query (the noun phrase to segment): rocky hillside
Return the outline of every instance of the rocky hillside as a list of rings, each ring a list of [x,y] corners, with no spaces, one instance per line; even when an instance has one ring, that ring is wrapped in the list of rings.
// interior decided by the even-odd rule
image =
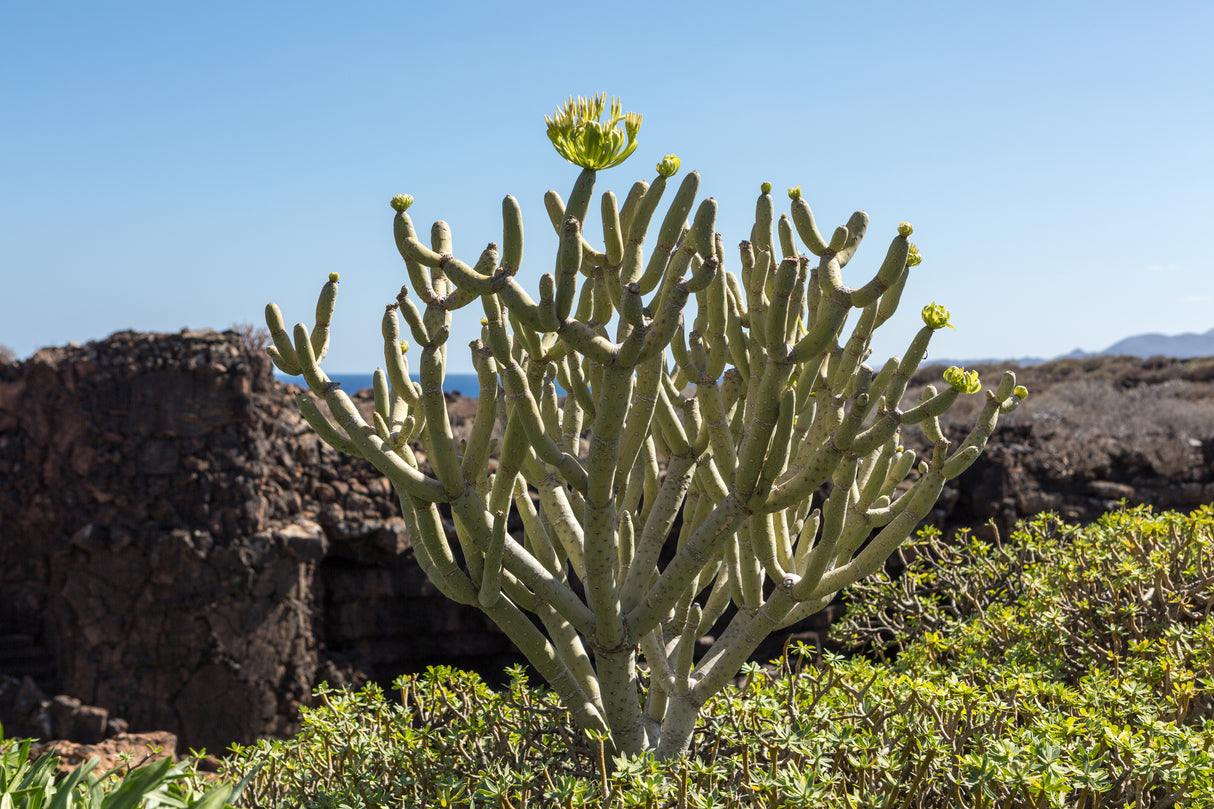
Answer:
[[[443,600],[419,573],[391,491],[369,465],[340,456],[316,440],[293,408],[291,389],[274,380],[266,357],[248,350],[237,333],[186,332],[172,335],[122,333],[88,345],[44,350],[23,363],[0,362],[0,717],[8,732],[91,740],[122,731],[169,730],[187,747],[223,750],[229,743],[292,731],[298,706],[316,683],[381,679],[441,661],[493,672],[513,661],[507,641],[478,613]],[[1214,360],[1092,359],[1050,363],[1020,372],[1033,394],[1017,414],[1003,422],[986,456],[948,490],[931,519],[944,527],[981,526],[992,518],[1005,531],[1020,517],[1050,508],[1082,521],[1125,500],[1182,509],[1214,501]],[[472,402],[453,398],[448,404],[456,421],[471,414]],[[973,415],[961,411],[949,430],[960,431]],[[915,377],[918,384],[940,379],[937,367]],[[824,632],[823,616],[800,632]],[[986,382],[997,381],[994,369],[982,369]]]

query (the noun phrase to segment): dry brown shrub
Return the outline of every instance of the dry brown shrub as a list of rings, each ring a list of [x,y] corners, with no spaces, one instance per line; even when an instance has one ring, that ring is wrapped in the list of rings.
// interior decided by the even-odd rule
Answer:
[[[262,354],[271,342],[271,336],[266,329],[246,322],[231,325],[230,331],[237,333],[246,351],[251,354]]]

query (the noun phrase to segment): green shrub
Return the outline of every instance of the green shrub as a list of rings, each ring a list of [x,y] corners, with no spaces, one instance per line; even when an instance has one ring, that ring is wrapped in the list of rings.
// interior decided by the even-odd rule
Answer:
[[[954,554],[958,571],[986,571],[949,589],[955,570],[911,563],[911,590],[887,581],[885,593],[902,604],[900,612],[879,599],[849,616],[849,625],[875,627],[874,616],[897,617],[909,633],[893,663],[821,654],[799,644],[772,666],[747,665],[742,681],[708,702],[686,758],[660,762],[647,755],[606,760],[600,740],[572,730],[553,692],[531,687],[521,670],[512,670],[509,688],[496,694],[474,675],[443,668],[397,681],[399,705],[371,685],[359,692],[319,691],[320,705],[304,712],[304,730],[293,739],[237,748],[226,766],[231,779],[259,768],[245,791],[251,805],[270,807],[472,806],[825,807],[1214,807],[1212,623],[1208,614],[1214,577],[1214,510],[1204,509],[1189,516],[1131,511],[1078,530],[1047,517],[1035,520],[998,548],[972,543]]]
[[[854,607],[836,630],[856,650],[871,648],[879,657],[892,650],[910,654],[898,667],[916,667],[927,659],[963,672],[1003,657],[1046,669],[1059,681],[1073,687],[1087,678],[1120,677],[1131,671],[1162,698],[1177,699],[1175,720],[1183,722],[1214,717],[1210,691],[1214,683],[1211,655],[1214,638],[1214,510],[1208,505],[1188,516],[1174,513],[1154,515],[1147,506],[1110,514],[1085,529],[1075,529],[1047,513],[1024,525],[1009,542],[990,545],[972,538],[957,548],[945,548],[935,532],[925,532],[908,550],[915,558],[900,577],[878,576],[853,588]]]

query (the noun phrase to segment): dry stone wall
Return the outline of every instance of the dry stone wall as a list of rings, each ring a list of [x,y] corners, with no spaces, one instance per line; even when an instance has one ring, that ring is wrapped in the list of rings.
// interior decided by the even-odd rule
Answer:
[[[164,335],[118,333],[103,341],[42,351],[24,363],[0,365],[0,674],[30,678],[24,690],[10,684],[7,693],[66,694],[137,730],[170,730],[187,747],[221,750],[232,742],[291,731],[300,704],[320,679],[338,682],[391,675],[439,661],[470,663],[469,655],[503,661],[509,645],[476,612],[447,602],[420,577],[388,486],[368,464],[339,455],[315,439],[294,408],[289,389],[273,378],[267,357],[247,350],[238,334],[205,332]],[[6,717],[0,692],[0,720],[14,731],[14,717]]]

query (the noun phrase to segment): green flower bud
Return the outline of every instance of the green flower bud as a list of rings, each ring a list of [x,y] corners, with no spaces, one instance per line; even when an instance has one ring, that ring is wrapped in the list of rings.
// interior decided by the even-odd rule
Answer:
[[[623,162],[636,148],[636,137],[642,122],[642,116],[634,113],[623,113],[620,100],[613,98],[607,119],[602,120],[606,107],[606,93],[588,98],[571,98],[551,117],[545,116],[548,137],[560,155],[568,161],[584,168],[595,170],[614,167]],[[619,130],[622,122],[625,131]]]
[[[393,209],[399,212],[405,212],[413,203],[414,199],[411,195],[405,194],[398,194],[391,199],[390,205]]]
[[[913,226],[909,223],[905,222],[901,222],[898,227],[898,233],[905,237],[909,237],[913,232]]]
[[[627,113],[624,117],[625,128],[629,140],[633,141],[638,133],[642,122],[642,115],[634,113]],[[614,101],[613,104],[618,104],[618,101]]]
[[[770,193],[772,189],[772,184],[769,182],[763,182],[761,185],[761,193],[765,195]]]
[[[921,314],[924,324],[935,331],[945,327],[956,329],[949,322],[950,314],[946,308],[933,302],[931,304],[924,307]]]
[[[667,179],[677,173],[680,167],[681,163],[680,159],[674,154],[668,154],[657,165],[656,169],[658,174]]]
[[[1020,384],[1013,389],[1013,395],[1018,399],[1022,400],[1028,397],[1028,389]]]
[[[799,186],[788,189],[788,195],[791,200],[798,200],[801,196],[801,187]]]
[[[908,256],[906,262],[907,268],[917,266],[921,263],[922,259],[917,247],[914,243],[910,243]]]
[[[967,371],[963,368],[952,366],[943,373],[943,380],[960,393],[971,394],[976,393],[981,390],[981,385],[977,371]]]
[[[339,275],[337,272],[333,272],[328,275],[328,280],[333,283],[337,283],[339,280]]]

